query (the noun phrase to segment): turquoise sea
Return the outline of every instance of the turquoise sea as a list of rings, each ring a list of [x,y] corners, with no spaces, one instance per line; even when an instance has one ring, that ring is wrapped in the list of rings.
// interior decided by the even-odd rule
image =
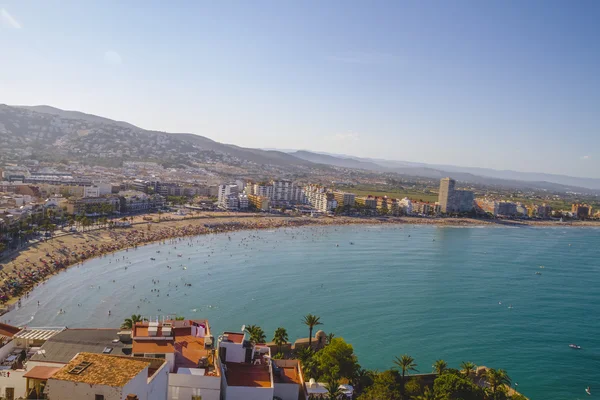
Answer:
[[[585,387],[600,387],[600,230],[593,228],[460,228],[425,226],[345,226],[250,231],[198,237],[167,244],[155,244],[90,261],[62,273],[35,289],[20,308],[2,317],[4,321],[32,326],[117,327],[125,317],[135,312],[148,316],[172,314],[208,319],[215,335],[224,330],[239,330],[242,324],[259,324],[271,338],[278,325],[287,328],[291,340],[307,336],[307,328],[301,324],[302,316],[310,312],[319,315],[324,324],[321,328],[351,342],[362,366],[373,369],[391,368],[394,356],[407,353],[415,357],[420,372],[429,372],[435,359],[442,358],[455,368],[462,360],[507,370],[521,392],[533,399],[556,400],[587,398]],[[569,343],[581,344],[582,350],[570,350]]]

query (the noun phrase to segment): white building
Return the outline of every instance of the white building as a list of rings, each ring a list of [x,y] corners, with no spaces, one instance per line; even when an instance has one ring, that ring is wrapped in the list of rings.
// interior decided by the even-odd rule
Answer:
[[[221,371],[219,361],[216,357],[213,346],[214,340],[207,320],[185,320],[181,321],[167,320],[163,322],[142,322],[135,325],[132,334],[132,348],[134,356],[153,357],[165,360],[170,371],[168,381],[168,400],[190,400],[196,396],[205,400],[220,400],[221,394]]]
[[[329,212],[335,210],[337,207],[338,203],[333,193],[329,191],[325,188],[317,185],[309,185],[304,188],[304,193],[306,197],[307,202],[315,209],[322,212]]]
[[[237,185],[233,184],[223,184],[219,186],[218,197],[218,203],[219,207],[227,209],[236,208],[239,206],[231,207],[232,203],[229,198],[235,197],[236,198],[239,193],[239,189]]]
[[[272,360],[270,349],[267,345],[255,345],[246,340],[245,332],[225,332],[219,339],[219,355],[222,371],[222,391],[225,400],[271,400],[275,397],[285,400],[295,400],[306,397],[304,390],[304,382],[300,365],[297,360]]]
[[[135,395],[140,400],[165,400],[167,396],[168,374],[167,364],[164,360],[149,358],[139,358],[88,353],[79,353],[71,362],[54,373],[47,379],[46,390],[48,398],[54,400],[88,399],[105,400],[124,400],[129,395]]]
[[[399,205],[404,211],[406,215],[411,215],[413,212],[413,207],[411,199],[410,199],[406,197],[399,201]]]
[[[247,210],[249,206],[249,200],[247,195],[243,193],[240,193],[238,197],[238,206],[240,210]]]

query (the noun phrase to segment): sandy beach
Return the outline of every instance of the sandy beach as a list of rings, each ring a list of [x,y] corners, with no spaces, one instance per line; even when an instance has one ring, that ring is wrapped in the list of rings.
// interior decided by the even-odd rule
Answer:
[[[319,225],[380,224],[421,224],[447,226],[557,226],[600,226],[599,222],[583,222],[561,223],[550,221],[493,221],[459,218],[427,218],[405,217],[389,218],[325,217],[303,217],[218,212],[203,214],[199,216],[187,216],[163,215],[158,223],[158,215],[137,216],[133,221],[133,225],[127,228],[99,229],[75,233],[61,233],[50,239],[31,245],[11,258],[2,260],[0,275],[0,301],[6,305],[14,304],[22,296],[26,296],[29,290],[51,276],[70,266],[98,256],[150,243],[164,241],[172,238],[235,231]],[[154,218],[152,222],[142,219],[150,217]]]

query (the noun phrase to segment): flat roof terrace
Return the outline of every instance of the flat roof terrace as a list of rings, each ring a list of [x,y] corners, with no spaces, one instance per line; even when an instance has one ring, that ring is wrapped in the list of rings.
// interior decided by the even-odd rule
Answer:
[[[271,387],[271,379],[268,365],[254,365],[246,363],[241,363],[225,362],[226,372],[225,374],[228,386],[262,387]]]

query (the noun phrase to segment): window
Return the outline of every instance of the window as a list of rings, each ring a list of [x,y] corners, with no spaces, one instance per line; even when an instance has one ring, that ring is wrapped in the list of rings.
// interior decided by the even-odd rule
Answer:
[[[95,395],[95,400],[104,400],[104,395],[98,394]]]

